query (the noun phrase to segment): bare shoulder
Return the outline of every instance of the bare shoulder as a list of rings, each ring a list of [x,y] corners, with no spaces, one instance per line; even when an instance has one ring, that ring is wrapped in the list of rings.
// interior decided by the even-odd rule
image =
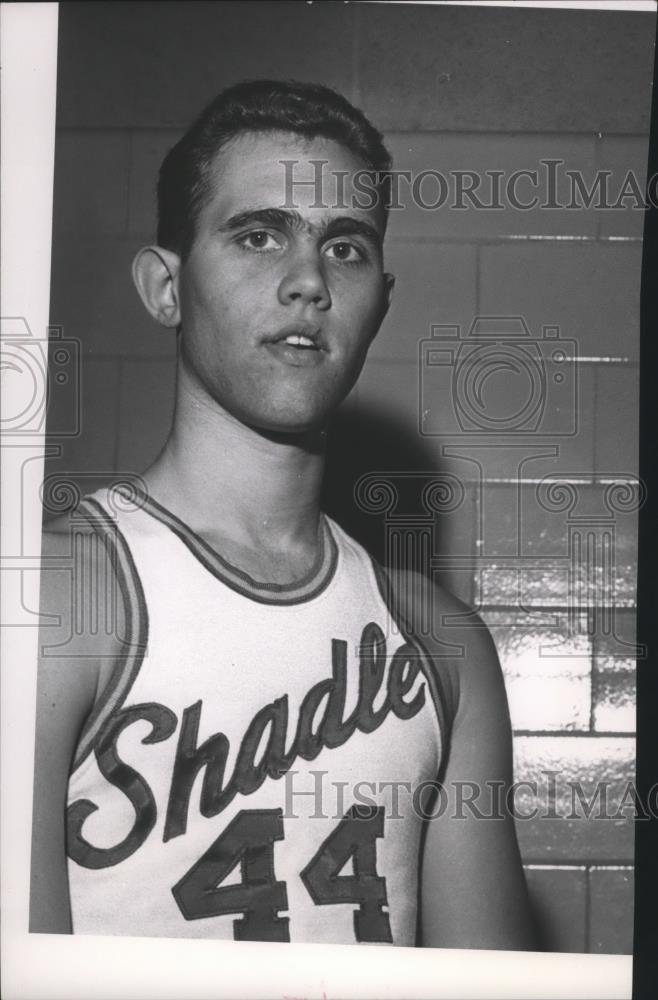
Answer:
[[[80,734],[103,686],[103,680],[111,675],[117,663],[118,637],[121,633],[123,618],[122,604],[111,564],[107,561],[105,549],[90,524],[75,514],[59,517],[45,526],[42,539],[35,748],[30,913],[30,930],[53,933],[70,932],[71,926],[65,856],[65,814],[68,780]]]
[[[425,593],[425,613],[434,615],[425,631],[430,633],[426,642],[437,669],[451,680],[456,697],[450,737],[440,776],[446,808],[429,822],[423,853],[421,896],[421,939],[425,945],[435,947],[493,949],[525,949],[535,947],[534,934],[513,818],[509,809],[500,814],[497,796],[511,785],[513,777],[512,733],[503,675],[491,634],[478,614],[444,588],[409,573],[403,583],[411,593]],[[471,810],[464,810],[465,795],[479,804]],[[415,612],[424,608],[416,602]]]
[[[40,599],[41,622],[40,629],[42,640],[52,640],[52,655],[66,637],[73,642],[75,635],[75,605],[82,582],[82,561],[79,543],[83,537],[90,541],[94,533],[91,525],[66,513],[45,524],[42,532]],[[41,641],[40,650],[45,645]]]
[[[435,669],[440,676],[451,703],[453,718],[473,708],[473,703],[485,703],[494,691],[499,692],[503,686],[502,674],[495,646],[487,626],[476,612],[447,589],[417,572],[406,570],[388,570],[387,574],[401,614],[414,636],[421,640]]]
[[[125,612],[122,594],[110,553],[90,522],[76,512],[58,517],[44,525],[42,537],[40,602],[40,662],[57,662],[60,674],[71,673],[73,665],[80,667],[75,673],[80,684],[87,685],[91,674],[95,690],[100,677],[111,669],[111,662],[120,655],[121,639],[125,625]]]

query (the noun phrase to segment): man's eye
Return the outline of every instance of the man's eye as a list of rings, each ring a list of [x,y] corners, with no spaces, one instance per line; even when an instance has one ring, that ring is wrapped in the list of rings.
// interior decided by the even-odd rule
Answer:
[[[238,243],[245,249],[265,252],[280,249],[282,245],[272,235],[266,231],[257,230],[248,233],[239,238]]]
[[[364,252],[352,243],[345,241],[338,241],[327,247],[326,252],[330,258],[340,262],[351,263],[356,263],[363,260],[365,256]]]

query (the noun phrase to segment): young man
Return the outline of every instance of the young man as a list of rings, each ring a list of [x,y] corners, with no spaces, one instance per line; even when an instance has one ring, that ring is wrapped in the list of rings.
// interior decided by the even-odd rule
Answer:
[[[73,584],[83,606],[72,606],[70,573],[43,572],[43,611],[59,624],[45,629],[39,679],[31,924],[33,930],[336,943],[360,942],[513,949],[531,946],[526,894],[512,818],[504,809],[488,821],[459,801],[467,781],[487,795],[511,782],[511,738],[505,692],[495,650],[486,630],[450,594],[435,590],[435,622],[461,615],[463,624],[445,629],[445,644],[421,642],[413,636],[419,581],[405,574],[386,573],[319,508],[325,431],[332,414],[354,384],[389,304],[394,279],[383,267],[385,173],[391,165],[379,133],[347,101],[322,86],[257,81],[221,93],[166,158],[160,172],[158,244],[139,251],[132,274],[148,313],[179,336],[175,418],[169,439],[132,498],[119,489],[98,492],[49,532],[48,555],[79,553]],[[436,788],[434,802],[417,792]]]

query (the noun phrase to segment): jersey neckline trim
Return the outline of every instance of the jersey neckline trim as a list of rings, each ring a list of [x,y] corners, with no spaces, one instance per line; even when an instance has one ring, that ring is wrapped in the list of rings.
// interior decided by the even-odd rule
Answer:
[[[263,604],[296,604],[308,601],[316,597],[326,589],[334,576],[338,561],[338,546],[325,515],[320,514],[319,549],[317,557],[309,571],[300,579],[289,584],[278,584],[256,580],[221,556],[215,549],[176,515],[139,488],[132,486],[126,493],[119,487],[114,488],[122,497],[157,520],[171,530],[205,568],[225,585],[244,596]]]

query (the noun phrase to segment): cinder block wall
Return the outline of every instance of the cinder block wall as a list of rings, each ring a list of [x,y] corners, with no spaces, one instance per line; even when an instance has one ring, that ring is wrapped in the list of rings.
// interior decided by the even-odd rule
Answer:
[[[546,948],[565,951],[630,952],[632,939],[632,829],[629,821],[599,818],[600,799],[589,818],[570,818],[569,790],[577,781],[592,802],[598,781],[606,781],[607,814],[614,814],[634,773],[634,608],[635,512],[621,494],[611,505],[605,486],[636,473],[641,217],[629,198],[623,211],[576,208],[517,210],[435,209],[392,212],[386,266],[397,275],[397,297],[334,437],[327,502],[382,557],[391,561],[411,528],[428,540],[415,561],[479,609],[494,633],[507,680],[514,727],[516,777],[525,783],[516,798],[518,813],[555,812],[518,821],[519,837]],[[654,22],[649,14],[436,8],[408,5],[63,3],[61,9],[51,321],[82,343],[82,423],[78,435],[51,439],[56,452],[47,462],[47,476],[71,476],[87,491],[117,472],[139,472],[155,457],[167,434],[173,401],[174,337],[146,318],[128,277],[132,255],[154,235],[154,185],[159,161],[200,107],[221,88],[246,77],[315,79],[335,87],[362,108],[384,132],[400,170],[481,171],[538,170],[541,159],[559,159],[591,182],[597,170],[608,170],[615,198],[629,170],[645,180]],[[461,430],[450,381],[441,381],[421,343],[433,334],[443,347],[441,326],[459,326],[462,338],[477,315],[524,317],[536,352],[548,359],[541,327],[556,326],[563,341],[575,341],[582,361],[564,366],[565,379],[578,382],[577,426],[567,435],[568,399],[549,383],[544,427],[527,435]],[[392,482],[400,498],[385,510],[353,504],[353,487],[366,471]],[[444,498],[418,518],[418,492],[436,475],[443,475]],[[488,384],[494,407],[518,386],[513,374]],[[542,479],[559,476],[576,491],[566,506]],[[64,420],[70,400],[52,393],[50,426]],[[595,548],[602,567],[587,569]]]

